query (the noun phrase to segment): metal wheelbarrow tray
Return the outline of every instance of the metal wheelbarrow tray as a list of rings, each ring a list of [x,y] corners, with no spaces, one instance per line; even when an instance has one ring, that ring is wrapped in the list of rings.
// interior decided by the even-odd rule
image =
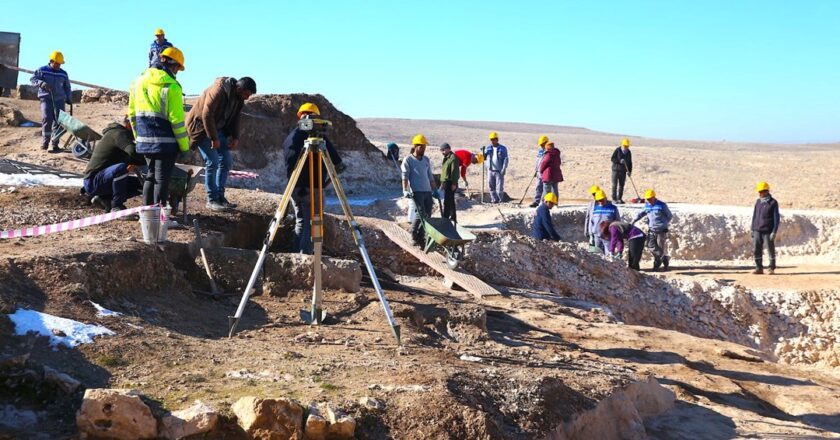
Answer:
[[[463,261],[465,250],[465,245],[476,238],[474,234],[462,227],[454,224],[447,218],[426,218],[422,220],[424,230],[426,234],[426,243],[423,251],[427,253],[436,248],[440,248],[446,257],[447,264],[451,269],[456,269],[461,261]]]
[[[59,110],[57,121],[61,128],[54,133],[53,138],[58,138],[66,132],[69,133],[69,137],[65,144],[65,148],[70,147],[73,154],[79,158],[89,158],[95,146],[95,142],[101,139],[102,135],[98,133],[79,120],[64,111]]]

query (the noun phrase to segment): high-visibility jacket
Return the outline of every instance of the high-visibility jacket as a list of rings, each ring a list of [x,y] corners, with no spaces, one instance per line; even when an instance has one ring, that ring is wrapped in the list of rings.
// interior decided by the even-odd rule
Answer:
[[[162,66],[156,65],[143,72],[132,84],[130,89],[128,114],[135,137],[136,145],[136,152],[142,154],[176,154],[180,151],[185,152],[189,150],[188,136],[185,124],[185,116],[181,85]]]

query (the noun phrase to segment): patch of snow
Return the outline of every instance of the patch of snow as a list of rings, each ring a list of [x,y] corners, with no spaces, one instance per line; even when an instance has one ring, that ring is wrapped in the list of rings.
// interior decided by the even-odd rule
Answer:
[[[83,185],[83,179],[79,178],[63,178],[53,174],[6,174],[0,173],[0,186],[26,186],[24,187],[39,186],[74,187],[81,188]]]
[[[118,317],[122,316],[122,313],[109,310],[92,301],[89,301],[94,307],[97,311],[97,317]]]
[[[475,356],[464,354],[462,354],[459,359],[464,361],[471,362],[481,362],[482,358]]]
[[[114,332],[102,326],[94,324],[86,324],[76,321],[26,309],[19,309],[7,316],[15,324],[15,335],[25,335],[32,332],[49,338],[51,346],[64,345],[71,348],[83,343],[92,343],[94,337],[105,335],[115,335]]]

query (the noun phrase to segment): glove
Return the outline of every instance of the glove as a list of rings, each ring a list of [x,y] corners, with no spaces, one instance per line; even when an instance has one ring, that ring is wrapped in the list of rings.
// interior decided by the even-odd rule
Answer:
[[[620,162],[620,164],[625,164],[625,160],[623,159],[621,159]]]
[[[769,239],[771,242],[775,240],[776,233],[774,232],[772,232],[771,234],[770,232]]]
[[[438,189],[434,189],[432,192],[433,199],[434,198],[439,199],[441,198],[440,193]]]
[[[50,92],[52,91],[51,86],[50,88],[49,84],[44,81],[42,81],[39,85],[40,88],[45,91]]]
[[[469,185],[467,180],[464,180],[464,186],[465,188],[469,188]]]
[[[590,246],[595,246],[595,236],[591,234],[589,236],[589,242]]]
[[[622,254],[617,252],[612,255],[612,260],[615,261],[621,261],[623,257]]]
[[[404,189],[403,192],[403,196],[406,198],[410,198],[412,197],[412,193],[410,190],[406,189]]]

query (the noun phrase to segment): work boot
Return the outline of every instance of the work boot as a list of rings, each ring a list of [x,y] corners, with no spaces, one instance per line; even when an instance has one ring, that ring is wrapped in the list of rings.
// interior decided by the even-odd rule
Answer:
[[[41,149],[47,151],[49,147],[49,143],[47,142],[42,144]]]
[[[758,267],[752,271],[752,274],[756,274],[756,275],[764,273],[762,268]]]
[[[112,210],[111,205],[111,201],[107,199],[105,199],[97,195],[97,196],[92,197],[90,201],[91,203],[100,207],[106,212],[110,212]]]
[[[658,271],[662,263],[661,259],[659,258],[655,258],[654,261],[653,267],[653,271]]]
[[[771,268],[773,267],[769,268],[767,274],[770,275],[774,275],[775,271],[775,268]]]
[[[230,209],[234,209],[239,205],[229,202],[223,195],[220,201],[221,204]]]
[[[536,201],[532,203],[528,206],[531,208],[535,208],[539,206],[539,202]]]
[[[663,270],[665,271],[669,270],[669,266],[670,258],[669,256],[665,256],[662,258]]]
[[[230,209],[223,204],[218,201],[212,200],[207,202],[206,207],[212,211],[217,212],[226,212]]]
[[[625,204],[625,201],[622,199],[620,199],[615,203],[620,204]]]
[[[118,220],[127,221],[139,221],[139,215],[135,213],[136,214],[127,215],[119,218]],[[111,213],[115,213],[124,210],[128,209],[128,208],[121,204],[120,204],[113,206],[110,211]]]

